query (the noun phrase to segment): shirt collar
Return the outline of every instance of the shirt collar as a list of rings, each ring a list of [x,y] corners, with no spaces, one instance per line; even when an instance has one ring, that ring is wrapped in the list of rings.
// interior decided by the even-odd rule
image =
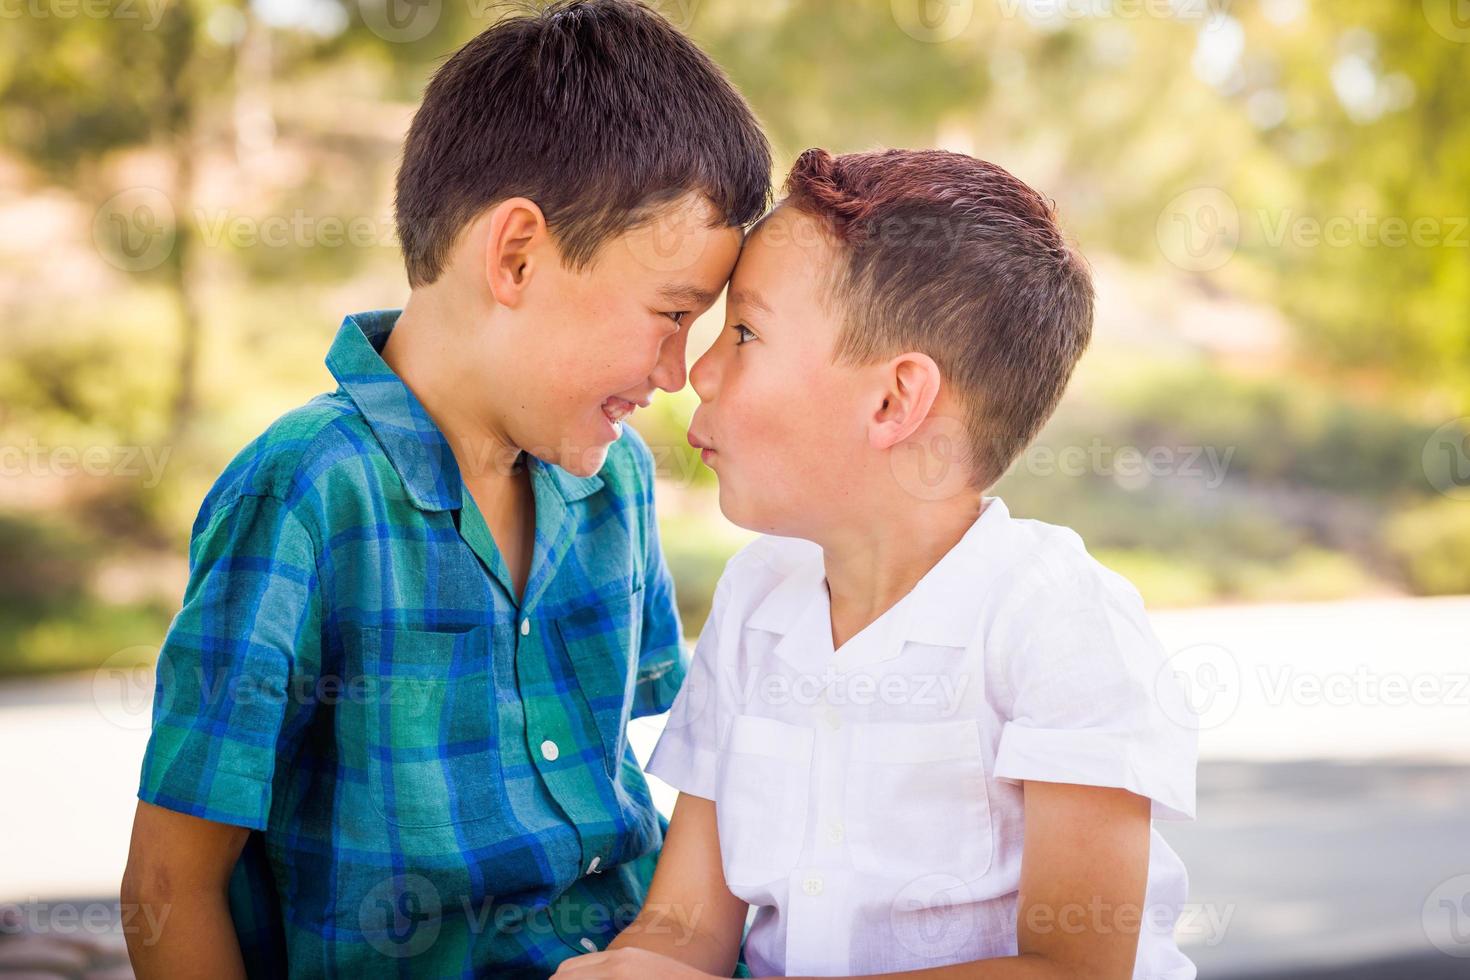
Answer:
[[[343,319],[326,359],[326,365],[343,390],[364,417],[416,507],[430,511],[459,509],[462,505],[462,475],[449,444],[420,401],[383,360],[380,353],[402,310],[390,309],[351,314]],[[528,455],[534,474],[550,484],[566,502],[578,501],[603,487],[601,476],[579,477]]]
[[[882,616],[888,621],[887,635],[905,642],[965,648],[975,638],[983,592],[1007,563],[1014,549],[1011,540],[1012,521],[1005,503],[998,497],[985,497],[983,511],[957,544],[919,580],[912,590]],[[827,607],[824,561],[820,548],[812,547],[753,610],[746,622],[749,627],[785,635],[792,631],[817,609]]]

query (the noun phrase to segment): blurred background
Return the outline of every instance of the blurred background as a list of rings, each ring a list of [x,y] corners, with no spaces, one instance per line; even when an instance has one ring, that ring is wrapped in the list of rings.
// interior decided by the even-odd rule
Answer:
[[[1014,514],[1075,526],[1098,557],[1136,582],[1201,716],[1200,820],[1161,829],[1191,867],[1191,895],[1179,938],[1206,976],[1470,977],[1470,970],[1470,279],[1470,2],[1462,0],[658,0],[654,4],[724,65],[770,132],[779,176],[803,148],[947,147],[995,161],[1047,193],[1095,270],[1099,299],[1095,340],[1057,417],[998,487]],[[322,359],[345,312],[402,305],[407,289],[394,234],[390,194],[401,141],[428,76],[448,54],[508,9],[482,0],[0,0],[0,924],[0,970],[125,976],[115,903],[148,723],[152,657],[183,592],[189,528],[203,494],[227,460],[276,416],[333,385]],[[696,635],[724,560],[748,538],[719,515],[712,478],[683,439],[696,398],[686,389],[635,418],[659,459],[661,523],[688,635]],[[720,328],[719,307],[696,325],[692,359]],[[635,733],[644,752],[658,733],[653,721]]]

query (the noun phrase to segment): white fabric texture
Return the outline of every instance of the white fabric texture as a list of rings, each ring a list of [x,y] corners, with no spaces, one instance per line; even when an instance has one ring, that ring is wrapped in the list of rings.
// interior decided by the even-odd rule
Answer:
[[[834,652],[822,551],[809,541],[761,537],[730,561],[716,590],[712,610],[647,770],[681,791],[715,801],[723,867],[730,890],[757,909],[744,951],[755,975],[867,975],[1013,955],[1024,826],[1022,780],[1122,787],[1150,799],[1154,819],[1193,819],[1197,731],[1194,716],[1131,584],[1090,557],[1075,532],[1039,522],[1012,518],[999,497],[991,497],[963,539],[899,603]],[[1134,978],[1191,980],[1196,970],[1172,938],[1188,890],[1184,866],[1155,830]]]

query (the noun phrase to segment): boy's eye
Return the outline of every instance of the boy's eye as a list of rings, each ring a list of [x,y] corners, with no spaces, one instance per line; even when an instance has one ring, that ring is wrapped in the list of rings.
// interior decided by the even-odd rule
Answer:
[[[682,326],[683,319],[688,315],[688,311],[676,311],[678,312],[665,313],[664,315],[673,321],[677,325]]]
[[[756,339],[756,335],[748,327],[741,323],[733,324],[732,329],[736,331],[737,337],[736,346],[740,346],[746,343],[750,340]]]

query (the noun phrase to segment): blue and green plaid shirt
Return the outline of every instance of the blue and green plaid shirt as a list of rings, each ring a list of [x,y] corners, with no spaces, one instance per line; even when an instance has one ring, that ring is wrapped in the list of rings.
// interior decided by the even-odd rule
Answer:
[[[685,673],[678,616],[654,521],[652,455],[628,427],[598,475],[582,479],[531,457],[536,516],[534,557],[522,602],[445,439],[418,401],[379,356],[398,311],[347,316],[326,360],[340,387],[281,418],[232,462],[210,492],[195,523],[186,596],[160,653],[152,735],[143,765],[139,798],[169,809],[254,830],[230,884],[231,909],[250,972],[262,976],[546,976],[566,957],[601,948],[638,913],[664,828],[625,735],[628,718],[667,710]]]

